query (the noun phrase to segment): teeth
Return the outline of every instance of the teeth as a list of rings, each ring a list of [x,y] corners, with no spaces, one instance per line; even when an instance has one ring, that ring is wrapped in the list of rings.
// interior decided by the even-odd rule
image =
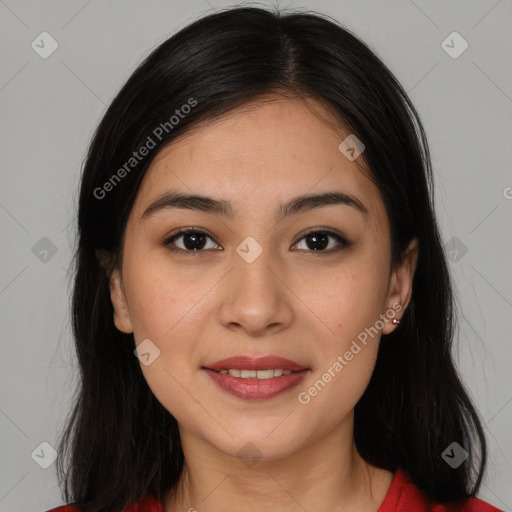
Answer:
[[[248,378],[269,379],[275,377],[279,377],[283,375],[289,375],[293,372],[289,370],[277,369],[257,370],[249,370],[227,369],[223,369],[219,372],[223,374],[228,374],[235,377],[243,378],[247,379]]]

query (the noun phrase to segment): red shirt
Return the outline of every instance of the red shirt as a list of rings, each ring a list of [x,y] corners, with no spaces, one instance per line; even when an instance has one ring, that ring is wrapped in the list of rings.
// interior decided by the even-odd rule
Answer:
[[[412,482],[407,473],[399,469],[395,473],[390,487],[383,502],[377,512],[503,512],[493,506],[477,498],[470,498],[458,504],[438,504],[430,502],[423,493]],[[145,496],[136,503],[125,508],[123,512],[165,512],[165,510],[159,502],[150,496]],[[78,508],[70,505],[67,505],[52,509],[46,512],[81,512]]]

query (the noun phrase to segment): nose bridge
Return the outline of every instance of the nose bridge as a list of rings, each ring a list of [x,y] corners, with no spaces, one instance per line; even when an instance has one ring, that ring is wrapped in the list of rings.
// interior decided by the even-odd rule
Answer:
[[[232,269],[221,309],[222,322],[226,325],[235,323],[240,325],[253,334],[275,324],[287,324],[291,317],[291,312],[284,293],[282,280],[278,270],[277,251],[258,242],[255,237],[248,236],[235,249]],[[267,241],[271,238],[265,237]]]
[[[233,278],[242,285],[253,287],[255,285],[258,287],[269,288],[273,287],[273,282],[276,274],[277,260],[276,251],[270,247],[270,237],[261,235],[260,239],[261,243],[253,236],[248,236],[235,248],[234,267],[234,274]],[[266,240],[262,241],[263,237]]]

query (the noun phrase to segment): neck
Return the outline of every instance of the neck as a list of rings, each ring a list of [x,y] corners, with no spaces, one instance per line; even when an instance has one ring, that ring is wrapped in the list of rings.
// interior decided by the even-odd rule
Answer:
[[[351,512],[376,511],[384,499],[392,480],[392,473],[369,465],[358,454],[352,437],[352,421],[338,425],[337,429],[320,436],[316,442],[281,459],[247,458],[242,459],[225,454],[180,426],[180,434],[185,460],[185,464],[176,488],[169,492],[165,502],[166,512],[182,511],[215,512],[221,510],[227,512],[243,511],[252,512],[268,509],[270,499],[273,512],[304,510],[325,510]]]

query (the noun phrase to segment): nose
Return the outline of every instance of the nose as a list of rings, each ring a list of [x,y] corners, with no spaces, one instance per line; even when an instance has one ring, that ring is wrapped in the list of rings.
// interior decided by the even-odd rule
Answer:
[[[236,330],[242,330],[254,337],[268,335],[270,331],[274,334],[286,328],[291,324],[294,314],[292,305],[293,295],[290,286],[287,282],[287,273],[280,265],[275,256],[269,251],[263,250],[255,260],[250,263],[238,254],[234,255],[232,269],[223,281],[223,285],[221,293],[220,320],[225,327]]]

